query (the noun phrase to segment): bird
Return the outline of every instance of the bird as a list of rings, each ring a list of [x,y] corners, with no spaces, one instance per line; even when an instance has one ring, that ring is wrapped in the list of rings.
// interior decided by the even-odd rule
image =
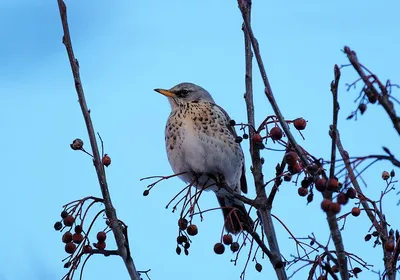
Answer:
[[[182,82],[167,90],[158,88],[153,90],[167,97],[172,108],[165,127],[165,142],[168,160],[174,173],[179,174],[179,178],[186,183],[191,183],[198,189],[210,190],[215,193],[219,204],[223,212],[225,229],[229,232],[236,234],[244,230],[249,230],[252,226],[252,221],[247,213],[244,203],[234,196],[238,194],[247,193],[247,183],[245,173],[244,155],[234,127],[234,123],[224,109],[216,103],[208,91],[194,83]]]

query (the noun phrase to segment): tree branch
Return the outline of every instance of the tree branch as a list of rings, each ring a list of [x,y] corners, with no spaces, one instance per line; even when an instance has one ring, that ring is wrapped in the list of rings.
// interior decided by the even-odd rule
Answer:
[[[78,60],[75,57],[71,41],[67,18],[67,11],[66,6],[63,0],[57,0],[58,4],[64,33],[63,38],[63,44],[65,45],[68,55],[74,79],[75,86],[83,116],[85,121],[89,137],[93,155],[93,159],[99,183],[104,201],[106,216],[110,222],[110,226],[113,232],[117,245],[119,254],[124,262],[131,279],[139,280],[140,276],[136,269],[130,254],[128,254],[129,250],[129,245],[124,234],[123,228],[117,216],[115,208],[113,206],[108,188],[104,166],[101,160],[92,121],[90,116],[90,112],[87,106],[83,89],[80,77]]]

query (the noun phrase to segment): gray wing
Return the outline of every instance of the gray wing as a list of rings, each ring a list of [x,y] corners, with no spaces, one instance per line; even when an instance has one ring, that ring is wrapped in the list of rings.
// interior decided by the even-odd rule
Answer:
[[[240,183],[241,191],[246,194],[248,191],[247,182],[245,174],[245,166],[244,159],[243,157],[242,174],[240,179]],[[229,123],[231,119],[228,114],[223,108],[216,104],[213,105],[217,107],[223,112],[223,113],[225,116],[227,120],[227,121],[226,125],[228,129],[232,134],[235,137],[237,137],[237,134],[235,129],[233,125],[232,127]],[[237,145],[239,145],[241,150],[242,150],[240,144]],[[242,152],[243,154],[243,151]]]

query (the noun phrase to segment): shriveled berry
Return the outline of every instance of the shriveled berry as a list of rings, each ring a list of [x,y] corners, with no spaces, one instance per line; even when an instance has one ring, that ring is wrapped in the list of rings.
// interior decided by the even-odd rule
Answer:
[[[178,244],[182,244],[188,241],[187,237],[182,235],[181,235],[177,237],[177,242]]]
[[[252,141],[255,143],[260,143],[262,142],[262,138],[260,134],[257,133],[252,136]]]
[[[58,221],[58,223],[57,221],[54,225],[54,229],[57,231],[61,230],[62,226],[62,223]]]
[[[183,218],[180,218],[178,221],[178,226],[180,230],[186,230],[187,226],[188,228],[188,223],[187,219]]]
[[[265,163],[265,161],[264,157],[261,157],[260,159],[260,163],[263,164]]]
[[[74,253],[76,249],[76,245],[74,243],[70,242],[66,244],[65,247],[65,251],[70,254],[73,254]]]
[[[324,275],[320,275],[317,279],[318,280],[326,280],[326,277]]]
[[[346,193],[346,196],[350,199],[354,199],[356,196],[356,190],[353,188],[349,188]]]
[[[357,277],[358,272],[359,273],[363,271],[358,267],[355,267],[353,270],[353,272]]]
[[[321,178],[317,180],[315,184],[315,188],[319,191],[321,192],[325,191],[326,187],[326,180],[323,178]]]
[[[190,248],[190,243],[186,242],[184,245],[184,249],[186,249],[186,250]]]
[[[83,141],[81,139],[77,138],[78,139],[73,140],[72,144],[70,144],[70,147],[74,150],[81,150],[83,147]]]
[[[298,192],[299,196],[302,196],[303,197],[307,195],[308,193],[308,189],[306,188],[300,187],[299,189],[298,187]]]
[[[187,231],[188,235],[193,236],[197,235],[198,233],[198,229],[196,225],[192,224],[189,227],[188,225]]]
[[[107,168],[111,163],[111,158],[106,154],[105,154],[102,159],[103,166],[104,164]]]
[[[277,127],[273,127],[270,131],[270,135],[271,139],[275,140],[279,140],[281,139],[283,135],[282,131],[279,127],[275,126]]]
[[[240,246],[238,242],[233,242],[230,246],[231,251],[233,252],[237,252],[239,250]]]
[[[66,243],[70,243],[72,240],[72,233],[68,231],[64,233],[62,237],[62,242]]]
[[[307,197],[307,202],[310,203],[313,201],[314,194],[312,193],[310,193]]]
[[[233,240],[233,238],[231,234],[225,234],[223,237],[223,242],[225,245],[229,245],[232,244]]]
[[[356,207],[353,207],[351,211],[351,214],[356,217],[360,215],[361,211],[360,208]]]
[[[327,183],[327,189],[331,191],[337,191],[339,188],[339,184],[338,180],[334,178],[330,178]]]
[[[76,225],[74,229],[75,233],[82,233],[83,230],[81,225]]]
[[[312,181],[311,181],[306,178],[304,178],[301,182],[301,187],[306,188],[307,188],[311,185]]]
[[[375,237],[378,237],[379,236],[379,232],[377,231],[375,231],[371,234]]]
[[[364,114],[365,110],[366,112],[367,106],[367,105],[363,103],[359,105],[358,109],[359,109],[361,114]]]
[[[369,102],[373,104],[376,103],[377,99],[377,95],[376,94],[372,94],[368,96],[368,98]]]
[[[302,118],[298,118],[294,120],[294,125],[297,130],[303,130],[305,129],[307,124],[306,120],[305,120]]]
[[[72,239],[74,243],[79,244],[83,241],[84,238],[82,234],[80,233],[75,233],[72,235]]]
[[[143,193],[143,196],[148,196],[149,194],[149,190],[145,190]]]
[[[224,253],[225,249],[224,245],[221,243],[216,243],[214,246],[214,251],[216,254],[220,254],[219,255]]]
[[[292,152],[287,152],[285,155],[285,159],[287,164],[290,165],[295,165],[297,162],[298,157],[296,153],[291,151]]]
[[[348,203],[349,198],[343,193],[339,193],[336,199],[339,204],[344,205]]]
[[[181,253],[181,249],[178,245],[176,248],[176,252],[179,256]]]
[[[372,237],[372,235],[371,234],[367,234],[364,238],[364,239],[366,242],[370,240]]]
[[[395,177],[395,171],[393,169],[390,173],[391,178],[392,177]]]
[[[83,248],[83,253],[90,254],[92,251],[92,246],[88,245],[85,245]]]
[[[64,225],[67,226],[72,226],[74,224],[75,220],[75,218],[71,215],[67,215],[63,220]]]
[[[64,210],[64,211],[61,212],[61,218],[63,219],[67,217],[68,216],[68,212]]]
[[[107,236],[105,232],[104,231],[100,231],[99,233],[98,231],[96,238],[97,236],[97,240],[100,242],[104,242],[105,241]]]
[[[229,123],[230,127],[231,126],[237,125],[236,124],[235,120],[230,120]]]
[[[382,174],[382,179],[384,180],[388,180],[390,178],[390,174],[386,171],[383,171]]]
[[[236,136],[235,139],[236,144],[237,143],[241,143],[243,139],[241,136]]]
[[[64,264],[64,268],[69,268],[71,266],[71,262],[67,262]]]
[[[106,247],[106,243],[104,241],[101,241],[97,242],[95,247],[100,250],[104,250]]]
[[[292,178],[292,174],[288,173],[287,172],[284,176],[284,181],[289,182],[290,182]]]
[[[329,209],[332,213],[337,214],[339,213],[341,209],[341,205],[338,203],[334,202],[333,201],[329,207]]]
[[[385,251],[389,252],[393,252],[395,247],[393,242],[389,242],[385,243],[384,247]]]
[[[258,272],[261,272],[262,270],[262,265],[260,263],[256,263],[255,268]]]
[[[249,135],[245,133],[242,135],[243,139],[248,139],[249,137]]]
[[[184,252],[187,257],[189,254],[189,252],[185,247]]]
[[[321,206],[322,210],[326,212],[329,211],[330,207],[330,206],[332,203],[330,200],[326,199],[325,199],[321,202]]]

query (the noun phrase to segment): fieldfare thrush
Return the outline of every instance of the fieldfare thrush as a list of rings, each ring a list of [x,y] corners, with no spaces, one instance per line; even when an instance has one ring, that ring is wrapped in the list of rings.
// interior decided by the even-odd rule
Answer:
[[[196,188],[214,191],[223,212],[225,223],[225,227],[228,232],[237,233],[244,229],[252,228],[252,222],[246,211],[243,202],[235,198],[233,194],[247,193],[247,185],[245,176],[244,157],[240,144],[236,142],[237,134],[226,111],[215,103],[209,92],[201,87],[191,83],[181,83],[168,90],[162,89],[155,89],[155,91],[167,96],[172,109],[167,122],[165,132],[166,148],[169,162],[175,174],[184,173],[178,176],[186,183],[192,183]]]

